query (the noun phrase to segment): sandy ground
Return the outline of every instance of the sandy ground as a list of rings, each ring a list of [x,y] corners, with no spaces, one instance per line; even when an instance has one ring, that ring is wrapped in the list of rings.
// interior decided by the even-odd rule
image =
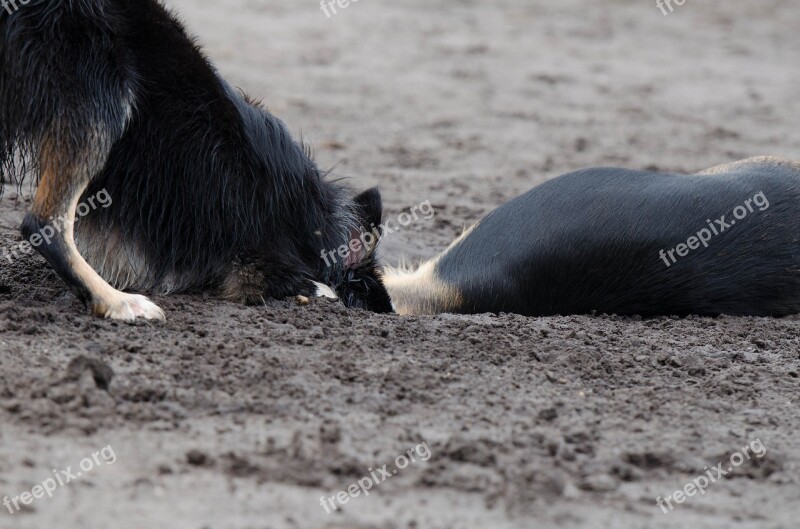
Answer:
[[[529,319],[509,315],[415,318],[372,315],[320,301],[306,308],[287,301],[248,308],[197,296],[159,299],[169,318],[164,326],[122,325],[91,318],[38,256],[0,264],[0,496],[15,497],[67,469],[76,474],[83,459],[108,447],[81,476],[13,515],[0,505],[0,528],[235,529],[298,528],[794,528],[800,515],[800,378],[800,320],[582,317]],[[522,191],[569,170],[598,164],[689,171],[762,153],[800,158],[800,4],[786,0],[703,2],[689,0],[666,18],[650,0],[517,0],[362,0],[328,19],[315,0],[170,0],[228,79],[259,98],[316,147],[318,160],[359,187],[381,185],[389,218],[424,200],[436,206],[436,216],[386,238],[383,253],[390,264],[432,256],[472,221]],[[724,472],[743,446],[759,441],[766,450],[665,514],[655,503],[722,462]],[[319,498],[333,496],[386,464],[390,477],[329,515]],[[26,199],[8,190],[0,205],[0,253],[19,239],[15,226]],[[424,442],[431,456],[393,474],[396,458]]]

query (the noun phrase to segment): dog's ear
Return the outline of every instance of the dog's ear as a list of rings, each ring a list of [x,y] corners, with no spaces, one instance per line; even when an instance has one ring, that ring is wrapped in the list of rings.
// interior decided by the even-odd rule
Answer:
[[[381,195],[377,188],[372,188],[358,195],[354,200],[356,214],[358,218],[358,227],[351,232],[351,243],[358,242],[351,247],[351,252],[345,262],[344,278],[336,288],[336,292],[347,307],[358,307],[380,313],[389,313],[394,311],[389,294],[382,282],[382,268],[377,260],[376,251],[381,235],[383,212]]]
[[[359,227],[350,233],[350,241],[357,241],[351,249],[356,247],[357,251],[352,251],[345,263],[347,267],[356,266],[374,253],[379,241],[383,213],[381,195],[377,188],[371,188],[355,197],[354,202]]]
[[[371,231],[381,225],[383,212],[381,195],[377,188],[371,188],[355,197],[354,199],[364,231]]]

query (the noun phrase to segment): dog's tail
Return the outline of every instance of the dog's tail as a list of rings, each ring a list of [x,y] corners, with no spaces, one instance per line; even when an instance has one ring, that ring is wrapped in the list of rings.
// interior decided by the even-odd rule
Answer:
[[[46,158],[53,166],[72,169],[86,164],[88,144],[105,151],[102,141],[120,136],[130,107],[124,103],[130,98],[130,83],[117,69],[108,67],[110,57],[114,56],[113,2],[109,0],[31,0],[25,4],[19,2],[3,3],[5,8],[0,7],[0,182],[21,184],[30,175],[33,185],[42,173],[41,161]]]

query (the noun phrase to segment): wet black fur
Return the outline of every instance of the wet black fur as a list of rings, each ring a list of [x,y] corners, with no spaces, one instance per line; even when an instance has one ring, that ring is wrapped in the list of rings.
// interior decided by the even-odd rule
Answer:
[[[114,200],[111,208],[94,210],[88,218],[105,232],[117,231],[143,248],[148,272],[146,291],[165,290],[168,278],[182,277],[180,290],[219,288],[227,275],[236,267],[249,267],[263,274],[263,298],[314,293],[311,280],[333,286],[347,304],[382,311],[391,311],[373,252],[349,270],[341,262],[327,267],[320,253],[347,244],[354,233],[380,218],[380,197],[374,190],[354,201],[345,187],[326,179],[303,146],[294,140],[282,122],[224,81],[176,19],[155,0],[35,0],[12,15],[0,12],[0,169],[7,180],[20,184],[27,174],[38,175],[37,153],[48,136],[61,146],[64,162],[83,161],[85,147],[110,142],[111,153],[102,171],[94,177],[84,197],[106,189]],[[107,135],[96,138],[99,124]],[[32,219],[28,224],[44,223],[47,219]],[[132,103],[130,117],[126,116],[128,100]]]
[[[533,316],[599,313],[626,315],[733,315],[778,316],[800,313],[800,171],[796,166],[767,163],[743,166],[725,174],[688,176],[605,168],[583,170],[548,181],[492,212],[476,228],[442,257],[435,269],[437,276],[463,293],[459,312],[510,312]],[[658,253],[675,247],[724,214],[730,220],[732,210],[762,191],[771,205],[762,212],[759,208],[710,241],[708,248],[700,247],[668,267]]]

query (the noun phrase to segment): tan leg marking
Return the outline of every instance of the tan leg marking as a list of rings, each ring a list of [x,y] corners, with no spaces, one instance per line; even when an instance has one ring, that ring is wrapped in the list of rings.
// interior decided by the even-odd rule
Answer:
[[[64,257],[68,266],[89,292],[94,313],[105,318],[126,321],[133,321],[139,318],[165,321],[165,315],[159,307],[143,296],[123,293],[110,286],[84,259],[77,250],[74,238],[74,225],[77,206],[81,196],[95,174],[101,170],[107,157],[107,152],[100,146],[108,144],[105,137],[95,131],[90,156],[83,156],[84,160],[80,167],[71,167],[64,163],[66,156],[60,155],[59,151],[50,143],[43,146],[41,153],[41,179],[30,211],[43,220],[51,222],[63,238],[66,253]]]

